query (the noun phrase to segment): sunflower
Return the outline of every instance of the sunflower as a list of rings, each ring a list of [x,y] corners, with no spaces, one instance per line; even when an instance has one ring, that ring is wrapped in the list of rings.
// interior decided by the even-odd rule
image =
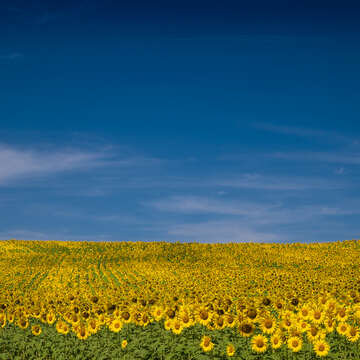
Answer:
[[[153,308],[152,314],[154,318],[156,321],[160,321],[163,317],[165,312],[164,311],[163,307],[157,306],[155,306],[154,310]]]
[[[58,320],[55,327],[57,331],[57,332],[62,334],[62,331],[64,323],[62,320]]]
[[[206,336],[204,335],[201,341],[200,345],[203,350],[203,351],[207,352],[212,350],[214,346],[215,345],[211,342],[211,338],[208,336]]]
[[[193,321],[187,311],[184,310],[179,313],[178,318],[181,322],[183,327],[188,327],[192,326],[194,322]]]
[[[293,352],[297,352],[301,350],[302,346],[303,343],[301,338],[293,336],[289,337],[289,338],[287,342],[289,350],[290,348]]]
[[[226,327],[226,323],[224,317],[220,315],[216,315],[214,321],[216,331],[217,330],[221,330],[225,328]]]
[[[227,345],[226,350],[227,356],[231,357],[234,356],[236,350],[233,344],[231,343]]]
[[[348,319],[349,315],[349,314],[348,310],[344,307],[340,308],[337,312],[337,313],[336,317],[339,322],[344,322]]]
[[[39,308],[35,308],[34,310],[33,308],[32,315],[33,317],[39,319],[41,315],[41,309]]]
[[[280,334],[278,333],[274,333],[271,337],[270,342],[271,340],[271,346],[273,349],[277,349],[281,347],[282,343],[282,339]]]
[[[309,306],[305,305],[303,306],[302,307],[299,312],[300,317],[304,320],[305,320],[309,319],[310,313],[311,310],[310,310]]]
[[[43,312],[41,314],[39,319],[41,319],[39,320],[45,324],[47,323],[47,314],[46,310],[43,310]]]
[[[95,321],[97,320],[93,318],[88,321],[88,329],[91,334],[95,334],[97,331],[99,327],[99,325],[97,321]]]
[[[270,334],[274,333],[276,329],[276,320],[271,317],[265,317],[261,322],[261,326],[260,326],[263,333]]]
[[[36,336],[40,335],[42,331],[41,327],[38,325],[33,325],[32,328],[32,334]]]
[[[14,313],[8,313],[6,318],[8,319],[6,320],[10,322],[8,323],[13,323],[15,318],[15,317]],[[5,326],[6,322],[5,323],[3,327]]]
[[[360,321],[360,309],[355,309],[354,313],[354,317],[359,323]]]
[[[326,318],[324,322],[325,328],[327,333],[332,333],[334,331],[335,327],[335,320],[331,318]]]
[[[79,325],[76,329],[76,335],[80,340],[84,340],[87,339],[90,334],[89,333],[87,329],[84,325]]]
[[[0,316],[0,327],[4,328],[6,324],[6,315],[5,313],[1,313]]]
[[[275,309],[279,311],[282,310],[284,305],[283,304],[281,301],[277,301],[274,306]]]
[[[104,325],[106,323],[106,319],[104,314],[100,314],[96,315],[96,317],[97,321],[100,327],[101,324],[102,325]]]
[[[205,326],[209,324],[211,322],[212,318],[211,314],[208,309],[204,307],[200,307],[196,314],[197,320],[199,323]]]
[[[70,329],[68,324],[66,323],[64,323],[62,327],[62,334],[65,335],[69,333]]]
[[[319,340],[315,342],[314,346],[314,350],[317,356],[321,357],[325,356],[329,353],[330,347],[328,343],[324,340]]]
[[[244,337],[250,337],[253,333],[255,329],[251,322],[250,322],[245,321],[240,324],[239,329],[240,334]]]
[[[172,319],[169,319],[165,320],[164,324],[164,328],[167,330],[171,330],[172,326],[173,319],[172,321]]]
[[[54,313],[50,312],[48,314],[47,312],[46,319],[47,323],[50,325],[51,325],[56,321],[56,317]]]
[[[124,339],[121,344],[122,349],[126,349],[124,348],[126,347],[128,343],[126,339]]]
[[[121,321],[124,323],[130,323],[131,321],[131,313],[128,311],[123,311],[121,314]]]
[[[294,320],[293,322],[291,318],[286,316],[283,320],[282,319],[281,325],[284,329],[289,330],[294,324]]]
[[[323,312],[319,309],[313,309],[310,313],[310,319],[313,323],[317,324],[321,324],[322,323],[325,316],[325,313]]]
[[[146,327],[150,322],[150,318],[146,313],[142,315],[140,321],[140,325],[143,325],[141,326]]]
[[[250,319],[250,321],[255,322],[257,318],[258,314],[257,310],[254,308],[249,308],[246,313],[248,319]]]
[[[265,336],[261,335],[256,335],[252,338],[251,343],[252,350],[258,353],[262,353],[266,351],[267,349],[267,344],[268,340]]]
[[[70,317],[69,321],[71,324],[76,326],[77,325],[80,323],[80,316],[78,314],[74,313],[71,315],[71,319]]]
[[[337,305],[337,301],[333,299],[329,299],[325,305],[325,308],[327,312],[335,312]]]
[[[183,329],[182,323],[178,320],[174,320],[172,326],[172,332],[178,335],[181,334],[181,333]]]
[[[117,332],[121,331],[121,330],[123,326],[123,325],[120,319],[116,318],[114,318],[111,322],[109,326],[109,329],[113,332],[117,333]]]
[[[301,321],[297,326],[297,328],[301,331],[299,332],[304,333],[309,330],[310,326],[309,323],[308,323],[305,321]]]
[[[348,331],[347,330],[346,336],[347,340],[351,341],[352,342],[356,342],[359,338],[360,337],[359,328],[358,328],[354,326],[349,326]]]
[[[230,328],[232,328],[236,325],[236,321],[235,317],[231,314],[225,314],[225,318],[226,326]]]
[[[343,322],[340,322],[336,328],[337,332],[341,335],[345,336],[347,332],[349,327],[347,323]]]
[[[18,321],[18,326],[22,329],[24,330],[25,329],[29,326],[29,323],[27,318],[22,317],[22,319],[21,317]]]

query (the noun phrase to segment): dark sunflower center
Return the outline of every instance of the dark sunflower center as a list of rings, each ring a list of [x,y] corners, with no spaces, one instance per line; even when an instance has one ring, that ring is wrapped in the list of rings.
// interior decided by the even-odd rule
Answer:
[[[266,319],[268,320],[265,320],[264,324],[267,329],[270,329],[272,327],[273,323],[271,319]]]
[[[208,318],[208,313],[205,311],[201,311],[200,314],[200,318],[203,320],[207,320]]]
[[[131,317],[130,316],[129,312],[123,312],[122,314],[122,318],[126,320],[127,320]]]
[[[261,348],[265,345],[263,340],[262,339],[258,339],[256,342],[257,347],[260,348]]]
[[[241,329],[243,332],[248,334],[251,333],[252,329],[251,325],[247,324],[243,324],[245,325],[242,325]]]
[[[257,311],[254,309],[250,309],[248,312],[248,316],[250,319],[254,319],[257,315]]]

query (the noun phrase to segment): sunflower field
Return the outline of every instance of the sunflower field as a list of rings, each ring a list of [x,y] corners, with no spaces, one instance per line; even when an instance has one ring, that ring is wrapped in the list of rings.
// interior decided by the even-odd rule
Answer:
[[[160,360],[253,359],[355,359],[360,360],[360,240],[351,240],[339,242],[302,244],[246,243],[212,244],[152,242],[81,242],[0,240],[0,360],[35,359],[53,360],[88,359]]]

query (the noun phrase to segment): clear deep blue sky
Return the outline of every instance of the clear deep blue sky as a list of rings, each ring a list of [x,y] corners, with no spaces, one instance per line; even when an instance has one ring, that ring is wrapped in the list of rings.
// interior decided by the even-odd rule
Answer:
[[[1,0],[0,5],[0,238],[71,240],[222,242],[234,241],[281,242],[331,241],[360,238],[360,7],[355,2],[289,1],[163,1],[129,2],[103,0],[75,1],[33,1]]]

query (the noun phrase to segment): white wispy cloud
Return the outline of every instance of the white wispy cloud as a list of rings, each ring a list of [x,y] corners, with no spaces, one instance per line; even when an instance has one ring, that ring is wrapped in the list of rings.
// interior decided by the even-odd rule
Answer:
[[[12,181],[33,176],[45,175],[69,171],[84,170],[96,167],[114,165],[128,165],[130,161],[126,160],[113,161],[110,154],[104,151],[92,152],[87,152],[75,150],[63,150],[52,152],[42,151],[38,151],[30,149],[19,149],[3,145],[0,148],[0,184],[5,184]]]
[[[269,190],[290,190],[294,191],[298,190],[317,189],[325,189],[340,188],[344,185],[338,182],[335,182],[322,178],[299,176],[264,175],[256,173],[250,174],[250,172],[236,176],[219,178],[211,180],[207,180],[208,185],[237,188],[245,188]]]
[[[341,164],[356,165],[360,165],[360,153],[339,151],[340,152],[331,152],[309,151],[301,151],[294,152],[288,151],[290,152],[275,152],[264,154],[265,157],[268,157],[293,161],[319,162]]]
[[[251,124],[254,127],[260,130],[283,134],[288,135],[292,135],[300,137],[321,138],[332,141],[356,144],[358,140],[350,136],[347,136],[334,131],[328,130],[313,129],[294,126],[290,126],[278,125],[268,123],[260,122],[256,122]]]
[[[148,206],[160,211],[167,212],[174,212],[188,214],[212,214],[234,216],[240,221],[246,221],[247,224],[255,226],[269,224],[286,224],[302,222],[312,218],[327,215],[349,215],[359,213],[360,211],[353,207],[345,205],[343,206],[333,206],[318,204],[309,205],[289,206],[280,202],[272,203],[268,203],[260,201],[246,202],[239,200],[218,200],[205,197],[185,196],[174,196],[147,203],[142,204]]]
[[[207,221],[203,222],[190,224],[178,224],[173,226],[168,229],[168,235],[175,236],[180,240],[195,241],[205,243],[211,243],[218,242],[216,243],[229,242],[270,242],[283,240],[279,234],[257,231],[248,227],[247,226],[236,221]]]
[[[108,234],[72,234],[68,232],[51,232],[23,229],[12,229],[5,231],[0,231],[0,240],[16,239],[19,240],[40,240],[71,241],[109,241],[114,240],[112,235]]]
[[[271,204],[259,201],[253,203],[231,200],[217,200],[204,197],[184,196],[175,196],[145,204],[151,206],[156,210],[166,213],[171,212],[196,215],[203,214],[209,214],[218,215],[215,220],[192,222],[168,223],[162,225],[162,230],[166,232],[176,240],[198,241],[202,242],[255,241],[253,242],[282,241],[293,239],[301,239],[304,234],[304,224],[313,223],[315,219],[320,224],[325,220],[334,224],[338,216],[358,214],[360,210],[350,204],[343,203],[338,206],[324,205],[320,204],[292,206],[280,203]],[[292,235],[283,231],[290,226],[293,229],[298,229],[298,233]]]
[[[269,211],[281,205],[279,204],[274,204],[270,205],[241,202],[229,201],[206,198],[207,197],[187,196],[174,196],[167,199],[163,199],[143,204],[145,205],[149,205],[158,210],[163,211],[170,211],[186,213],[211,213],[229,215],[261,216],[265,211]]]

